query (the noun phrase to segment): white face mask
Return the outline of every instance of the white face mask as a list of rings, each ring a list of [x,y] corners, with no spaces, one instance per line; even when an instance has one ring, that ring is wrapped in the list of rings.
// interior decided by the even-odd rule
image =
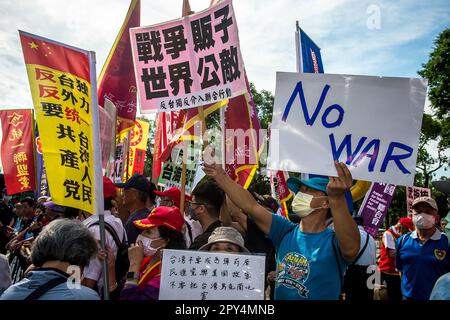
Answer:
[[[435,224],[435,217],[432,215],[431,215],[424,213],[416,213],[418,214],[414,214],[412,218],[414,225],[419,229],[431,229]]]
[[[311,201],[313,200],[314,196],[305,193],[299,192],[295,195],[293,202],[292,203],[292,209],[295,214],[301,218],[303,218],[309,215],[314,211],[321,208],[322,207],[315,208],[311,208]]]
[[[155,255],[158,250],[161,247],[156,248],[152,247],[152,242],[157,240],[161,239],[161,237],[159,238],[151,239],[147,237],[140,235],[137,236],[136,243],[137,243],[140,241],[142,241],[144,248],[144,255],[148,257]]]

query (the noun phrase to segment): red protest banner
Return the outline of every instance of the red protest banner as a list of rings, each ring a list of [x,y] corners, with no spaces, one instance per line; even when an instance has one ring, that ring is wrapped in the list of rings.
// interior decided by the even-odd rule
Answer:
[[[99,77],[98,84],[98,103],[101,107],[105,107],[105,98],[107,98],[117,107],[117,118],[119,123],[117,129],[117,134],[123,133],[133,128],[136,115],[137,105],[137,92],[130,41],[129,30],[131,28],[140,26],[140,0],[132,0],[124,22],[119,32],[107,58]]]
[[[2,127],[2,143],[1,147],[2,161],[6,186],[8,195],[29,191],[34,191],[35,187],[35,173],[33,141],[33,122],[32,109],[20,110],[4,110],[0,111],[0,116]]]

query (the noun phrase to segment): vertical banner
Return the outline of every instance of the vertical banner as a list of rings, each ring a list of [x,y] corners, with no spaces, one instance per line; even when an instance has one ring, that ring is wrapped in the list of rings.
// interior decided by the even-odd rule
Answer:
[[[116,144],[114,161],[113,165],[113,169],[110,174],[109,177],[113,183],[122,183],[123,181],[124,173],[124,169],[126,158],[124,147],[124,142],[120,142]]]
[[[131,132],[128,155],[129,158],[128,163],[128,177],[131,177],[134,173],[143,174],[144,170],[146,152],[147,148],[148,137],[149,127],[149,123],[145,121],[140,120],[136,120],[134,128]],[[127,133],[122,134],[122,139],[124,139]]]
[[[222,138],[225,139],[225,170],[228,176],[245,188],[249,186],[256,170],[258,166],[259,158],[258,142],[259,130],[259,122],[256,123],[257,128],[253,128],[253,118],[255,114],[249,102],[250,94],[246,94],[230,99],[229,103],[224,112],[225,116],[224,122],[225,136]]]
[[[247,189],[249,186],[258,167],[260,155],[264,146],[264,137],[261,137],[261,129],[257,111],[254,102],[245,70],[244,71],[244,76],[246,84],[247,94],[230,99],[227,106],[224,111],[220,111],[223,116],[223,129],[225,133],[223,137],[225,144],[223,148],[225,152],[225,169],[230,177]]]
[[[117,121],[116,122],[117,116],[117,110],[115,106],[109,99],[105,98],[104,108],[106,112],[113,120],[110,128],[109,129],[109,134],[111,138],[109,139],[110,147],[109,146],[110,151],[107,162],[105,175],[110,176],[114,169],[114,164],[116,144]],[[103,161],[103,144],[102,146],[102,163]],[[102,144],[104,143],[102,140]]]
[[[72,47],[47,39],[21,31],[19,31],[37,121],[40,131],[40,136],[45,166],[52,169],[47,171],[48,182],[52,195],[52,200],[57,204],[80,209],[92,214],[96,211],[103,213],[101,153],[95,70],[95,53]]]
[[[231,0],[224,0],[218,4],[196,14],[169,22],[148,27],[132,28],[130,32],[136,79],[141,109],[141,113],[157,110],[164,112],[198,107],[243,94],[246,90],[245,80],[243,76],[244,69],[239,45],[238,30]]]
[[[413,186],[414,187],[407,187],[407,195],[406,193],[407,201],[407,213],[408,217],[412,217],[413,212],[412,205],[415,199],[421,197],[431,197],[431,190],[427,188],[425,188]]]
[[[42,147],[38,127],[36,123],[35,129],[35,133],[36,139],[35,137],[36,163],[37,182],[36,195],[36,199],[42,196],[50,197],[50,192],[47,177],[46,170],[43,158]]]
[[[276,171],[268,170],[269,179],[270,183],[272,196],[281,204],[280,209],[278,213],[286,218],[288,215],[288,211],[286,207],[286,203],[294,194],[288,189],[286,181],[289,177],[287,172],[281,171]]]
[[[111,134],[111,128],[114,128],[115,119],[107,112],[105,108],[99,108],[99,114],[100,134],[101,148],[102,168],[106,170],[111,153],[114,139],[115,141],[115,134]]]
[[[2,142],[1,146],[2,162],[6,187],[9,195],[29,191],[34,191],[36,186],[35,181],[35,171],[33,145],[33,118],[31,109],[25,110],[16,109],[18,110],[0,110],[0,116],[2,127]]]
[[[396,186],[391,184],[376,183],[375,181],[369,189],[365,197],[358,213],[358,215],[362,217],[364,221],[364,229],[370,234],[375,237],[377,234],[379,228],[382,224],[392,201]]]
[[[117,116],[119,123],[117,130],[119,134],[124,132],[133,128],[137,109],[137,92],[133,64],[129,33],[129,29],[140,26],[140,0],[132,0],[124,22],[117,36],[103,67],[98,80],[98,101],[100,106],[106,109],[106,103],[105,98],[109,99],[117,108]]]

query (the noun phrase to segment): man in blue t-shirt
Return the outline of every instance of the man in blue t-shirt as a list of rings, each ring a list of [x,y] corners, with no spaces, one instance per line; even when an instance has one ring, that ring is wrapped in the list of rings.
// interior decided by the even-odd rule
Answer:
[[[272,240],[277,252],[277,272],[275,292],[275,300],[337,300],[340,294],[343,275],[347,265],[357,256],[360,245],[360,235],[356,224],[350,215],[344,193],[352,186],[352,178],[350,172],[344,163],[335,163],[338,177],[322,178],[317,177],[306,180],[291,177],[287,182],[289,187],[295,194],[291,210],[301,218],[300,224],[294,224],[285,218],[272,213],[257,203],[250,193],[227,176],[220,164],[204,164],[205,174],[214,178],[218,184],[235,204],[252,218],[259,228]],[[329,217],[333,217],[334,231],[326,228],[326,222]]]
[[[405,299],[412,300],[429,300],[433,287],[440,276],[450,272],[450,246],[447,236],[439,231],[436,227],[439,220],[438,209],[435,200],[429,197],[422,197],[414,200],[412,207],[413,211],[412,219],[415,226],[415,231],[407,234],[398,239],[396,245],[396,269],[402,274],[401,285],[402,293]]]

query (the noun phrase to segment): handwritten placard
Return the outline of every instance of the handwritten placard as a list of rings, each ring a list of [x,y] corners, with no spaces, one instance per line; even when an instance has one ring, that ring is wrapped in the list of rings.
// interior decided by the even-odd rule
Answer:
[[[160,294],[159,300],[264,300],[265,255],[255,255],[233,254],[217,252],[189,251],[165,249],[163,253]]]

